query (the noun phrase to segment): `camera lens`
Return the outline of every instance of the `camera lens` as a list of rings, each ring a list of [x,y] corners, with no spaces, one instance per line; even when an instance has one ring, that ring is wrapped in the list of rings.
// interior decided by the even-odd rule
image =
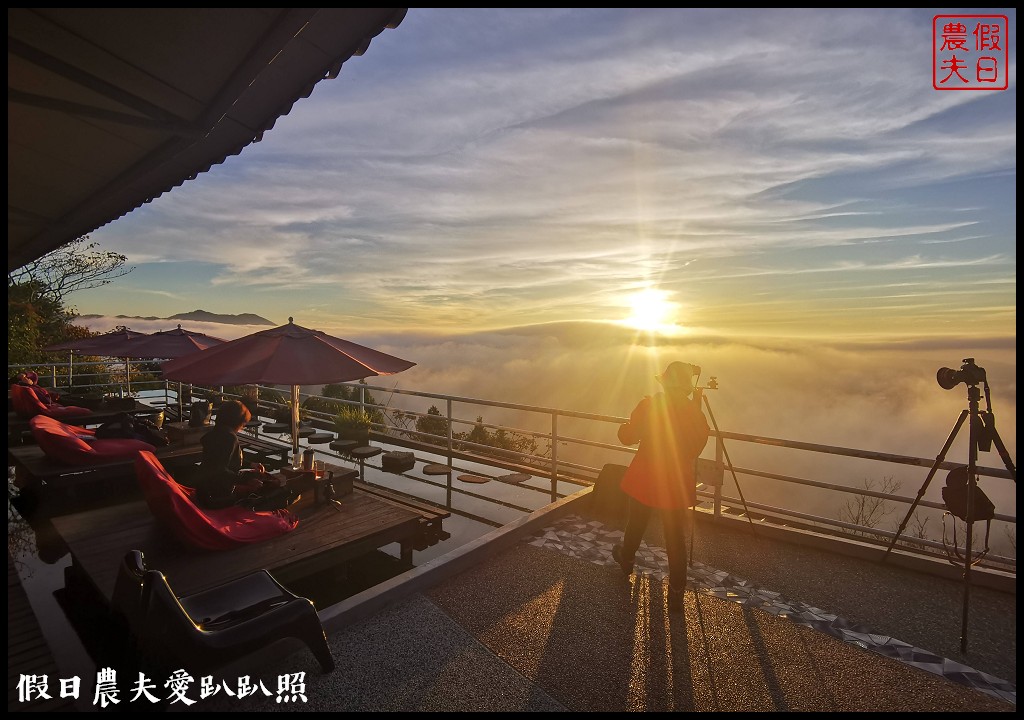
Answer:
[[[942,367],[937,372],[936,378],[939,385],[944,389],[949,390],[955,387],[960,381],[960,372],[947,367]]]

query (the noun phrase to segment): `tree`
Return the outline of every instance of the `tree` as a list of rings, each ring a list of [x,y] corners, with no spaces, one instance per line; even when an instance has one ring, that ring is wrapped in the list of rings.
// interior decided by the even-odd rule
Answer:
[[[869,495],[858,494],[839,510],[839,519],[843,521],[869,528],[876,528],[887,515],[891,514],[894,510],[893,506],[885,499]],[[887,494],[891,494],[900,488],[900,482],[895,480],[893,476],[885,476],[879,481],[865,478],[862,483],[865,490]],[[862,531],[853,531],[857,534],[869,535]],[[875,489],[880,484],[880,490]]]
[[[537,447],[536,440],[532,437],[515,432],[508,432],[503,428],[499,428],[492,433],[488,431],[484,425],[483,416],[478,416],[472,430],[468,433],[462,432],[453,434],[454,439],[480,445],[484,445],[527,455],[535,454]],[[470,448],[474,452],[483,452],[476,448]]]
[[[82,236],[9,273],[9,288],[13,285],[26,286],[39,296],[63,306],[66,296],[76,291],[103,286],[131,271],[135,267],[124,267],[126,256],[112,252],[99,252],[97,243],[88,241],[88,236]]]
[[[478,416],[473,430],[464,438],[469,442],[482,445],[489,444],[490,436],[483,424],[483,416]]]
[[[321,391],[321,397],[337,399],[328,400],[317,397],[308,398],[303,404],[304,409],[329,415],[336,415],[345,408],[352,406],[348,403],[360,402],[360,390],[364,398],[365,409],[375,424],[384,424],[384,415],[381,409],[376,409],[378,403],[369,391],[350,385],[338,383],[324,385]],[[360,380],[360,385],[366,385],[365,380]],[[337,402],[336,400],[341,400],[349,402]]]
[[[27,364],[45,362],[49,357],[40,348],[62,341],[87,337],[93,334],[88,329],[74,324],[77,312],[65,306],[65,298],[72,292],[104,285],[134,268],[124,268],[125,256],[116,253],[96,251],[97,243],[86,243],[89,236],[83,236],[9,273],[8,278],[8,358]]]
[[[448,422],[446,418],[442,417],[439,409],[435,406],[431,406],[428,410],[426,416],[421,416],[416,420],[415,427],[418,432],[435,436],[446,439],[448,435]],[[423,438],[422,440],[428,442],[439,442],[434,438]]]
[[[75,313],[68,310],[60,303],[40,293],[36,283],[31,281],[24,283],[8,285],[8,360],[29,364],[45,362],[50,354],[41,351],[42,347],[61,341],[85,337],[91,334],[88,329],[74,324]]]

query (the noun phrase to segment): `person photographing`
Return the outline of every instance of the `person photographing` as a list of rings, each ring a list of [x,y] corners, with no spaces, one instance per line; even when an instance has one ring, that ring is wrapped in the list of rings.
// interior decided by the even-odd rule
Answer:
[[[661,392],[643,398],[632,411],[628,421],[618,428],[618,440],[625,445],[639,446],[619,485],[628,498],[627,519],[622,543],[613,546],[612,556],[627,577],[632,573],[635,555],[642,541],[652,514],[657,511],[663,528],[669,565],[668,606],[670,610],[681,610],[687,574],[686,530],[690,524],[685,510],[694,505],[696,497],[696,461],[710,437],[710,427],[701,408],[702,391],[694,386],[693,378],[701,372],[698,366],[676,361],[671,363],[657,379],[663,388]]]

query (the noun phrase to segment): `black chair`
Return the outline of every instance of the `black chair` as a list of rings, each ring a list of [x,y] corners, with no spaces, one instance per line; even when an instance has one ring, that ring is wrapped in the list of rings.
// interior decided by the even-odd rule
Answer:
[[[138,648],[137,640],[144,621],[143,591],[144,577],[147,570],[142,551],[132,550],[125,555],[120,563],[112,598],[112,608],[118,628],[126,637],[125,647],[134,655]]]
[[[290,592],[282,586],[264,569],[207,590],[179,597],[172,590],[163,573],[147,568],[141,551],[130,551],[123,560],[113,596],[114,607],[127,623],[139,655],[157,663],[177,662],[197,671],[213,670],[282,639],[295,638],[306,643],[326,674],[336,667],[313,602]]]

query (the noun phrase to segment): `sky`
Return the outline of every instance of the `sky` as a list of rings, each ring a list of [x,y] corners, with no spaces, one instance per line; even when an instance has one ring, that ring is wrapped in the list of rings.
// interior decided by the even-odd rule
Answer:
[[[144,331],[171,329],[175,323],[115,320],[117,314],[164,317],[197,309],[226,314],[256,313],[279,325],[289,319],[417,362],[384,385],[625,417],[641,395],[658,390],[653,376],[674,359],[698,363],[722,382],[713,399],[723,430],[935,458],[965,403],[964,384],[946,392],[935,383],[935,372],[970,357],[987,370],[1000,432],[1015,456],[1016,360],[1016,165],[1015,10],[885,9],[412,9],[398,28],[384,31],[333,80],[323,81],[255,145],[91,235],[101,249],[125,253],[132,273],[68,299],[96,331],[122,324]],[[933,16],[941,14],[980,15],[1007,14],[1010,29],[1007,91],[944,91],[933,89]],[[260,327],[197,325],[191,328],[230,340]],[[1015,503],[1015,485],[994,480],[1001,502]],[[903,492],[913,495],[925,471],[905,477]],[[950,450],[950,459],[964,455],[962,436]],[[857,469],[841,480],[857,483],[867,476]],[[1002,467],[994,453],[980,463]]]
[[[199,308],[222,313],[254,312],[272,320],[325,329],[461,333],[551,322],[612,320],[680,334],[858,339],[1014,336],[1015,322],[1015,11],[1010,16],[1010,88],[1005,91],[938,91],[932,88],[932,18],[942,10],[412,9],[398,28],[386,30],[334,80],[324,80],[257,144],[90,236],[102,249],[125,253],[134,271],[110,286],[77,294],[73,300],[81,313],[167,315]]]

